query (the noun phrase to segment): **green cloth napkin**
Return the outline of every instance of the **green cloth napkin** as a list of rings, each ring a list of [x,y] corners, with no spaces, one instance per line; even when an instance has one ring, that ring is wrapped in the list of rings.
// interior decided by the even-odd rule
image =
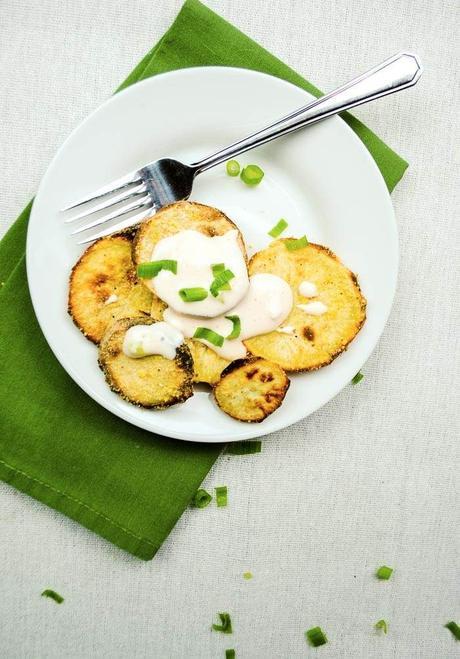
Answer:
[[[24,257],[27,224],[31,207],[30,202],[0,243],[0,351],[0,477],[15,487],[58,510],[120,547],[143,559],[151,559],[168,535],[221,451],[221,445],[183,443],[154,435],[128,424],[96,404],[71,380],[53,356],[37,324],[29,296]],[[237,66],[263,71],[285,79],[318,96],[320,92],[308,82],[232,26],[196,0],[187,0],[174,23],[160,41],[132,72],[120,89],[150,76],[183,67],[211,65]],[[343,117],[360,137],[375,159],[390,190],[395,186],[408,165],[358,120],[347,114]]]

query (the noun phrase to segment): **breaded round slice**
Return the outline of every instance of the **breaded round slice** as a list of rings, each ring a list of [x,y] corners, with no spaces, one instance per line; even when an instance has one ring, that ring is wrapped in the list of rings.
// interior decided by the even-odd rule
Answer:
[[[142,313],[149,314],[152,302],[152,293],[141,284],[137,278],[132,258],[132,236],[119,234],[100,239],[91,245],[82,255],[72,270],[69,285],[68,310],[75,324],[89,340],[97,344],[101,339],[108,325],[118,318],[123,317],[136,316]]]
[[[220,409],[230,416],[238,420],[248,422],[260,422],[277,409],[283,401],[290,384],[289,380],[285,372],[275,363],[259,358],[252,358],[237,360],[230,363],[221,374],[221,378],[214,388],[214,397]]]
[[[218,209],[194,202],[181,201],[164,207],[151,218],[140,225],[135,238],[133,248],[134,260],[136,265],[151,261],[154,247],[160,240],[185,230],[193,230],[198,231],[208,236],[222,236],[230,230],[238,230],[240,247],[246,260],[246,252],[242,236],[237,227],[231,220]],[[143,280],[146,286],[150,286],[150,280]]]
[[[291,287],[294,299],[292,311],[283,324],[289,333],[276,331],[244,341],[247,348],[253,354],[275,362],[287,371],[308,371],[318,369],[332,362],[340,353],[344,351],[363,325],[366,317],[366,300],[362,294],[356,277],[328,248],[311,243],[306,247],[291,251],[286,248],[286,239],[272,242],[267,248],[252,257],[249,267],[250,276],[257,273],[271,273],[279,276],[287,281]],[[323,303],[327,307],[327,311],[321,315],[313,315],[298,307],[314,301]],[[310,282],[317,287],[317,296],[308,298],[299,294],[299,285],[305,281]]]
[[[178,347],[175,359],[171,360],[159,355],[151,355],[140,358],[130,358],[123,351],[123,343],[125,335],[128,329],[136,325],[154,324],[155,320],[144,317],[135,317],[116,320],[107,330],[103,337],[99,347],[99,364],[105,375],[106,380],[112,390],[126,400],[138,406],[157,409],[162,409],[183,402],[193,395],[193,362],[189,348],[184,344]]]

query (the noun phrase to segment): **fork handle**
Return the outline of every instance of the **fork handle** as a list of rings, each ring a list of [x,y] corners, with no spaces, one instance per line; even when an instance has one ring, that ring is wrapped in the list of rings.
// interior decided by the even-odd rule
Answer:
[[[346,84],[296,110],[257,132],[238,141],[202,160],[191,165],[198,174],[242,153],[306,126],[314,123],[333,115],[411,86],[415,85],[422,73],[422,67],[416,55],[403,52],[391,57],[367,72],[355,78]]]

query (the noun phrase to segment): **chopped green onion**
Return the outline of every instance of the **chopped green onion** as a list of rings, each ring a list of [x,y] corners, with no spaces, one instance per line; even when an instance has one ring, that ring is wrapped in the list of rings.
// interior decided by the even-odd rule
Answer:
[[[222,613],[217,613],[221,621],[220,625],[216,624],[212,624],[212,629],[216,631],[220,631],[220,632],[229,634],[232,633],[232,625],[230,615],[229,613],[224,612]]]
[[[390,579],[391,576],[394,569],[387,566],[382,566],[377,569],[376,574],[377,579],[386,580]]]
[[[364,377],[364,375],[360,372],[359,372],[352,378],[351,383],[351,384],[355,385],[359,383]]]
[[[263,170],[257,165],[246,165],[241,172],[240,177],[242,181],[246,184],[250,186],[254,186],[259,184],[262,180],[264,176]]]
[[[225,659],[235,659],[236,656],[235,651],[234,649],[227,649],[225,652]]]
[[[210,329],[205,327],[198,327],[195,331],[193,338],[199,339],[203,339],[207,341],[213,345],[217,347],[222,347],[224,341],[224,337]]]
[[[375,623],[375,628],[378,630],[383,630],[383,631],[386,635],[388,630],[388,625],[386,621],[382,619]]]
[[[208,293],[205,288],[197,287],[193,287],[191,288],[184,288],[179,290],[179,294],[184,302],[191,302],[202,301],[208,297]]]
[[[225,318],[229,320],[233,323],[233,327],[231,333],[225,338],[228,340],[232,340],[238,338],[241,332],[241,322],[239,316],[235,315],[231,315],[233,316],[226,316]]]
[[[271,237],[276,238],[288,227],[288,224],[284,218],[283,218],[278,221],[278,222],[268,233]]]
[[[262,448],[262,441],[238,441],[230,443],[227,449],[227,453],[234,455],[243,455],[257,453],[261,452]]]
[[[41,594],[41,596],[44,596],[53,599],[56,603],[61,604],[64,600],[64,598],[56,592],[55,591],[50,589],[45,589]]]
[[[137,275],[141,278],[145,278],[150,279],[156,277],[161,270],[167,270],[177,274],[177,260],[158,260],[160,261],[155,261],[143,263],[137,266]]]
[[[210,289],[211,293],[216,298],[221,290],[229,290],[230,288],[228,282],[233,279],[235,275],[231,270],[226,269],[217,273],[214,280],[211,285]]]
[[[460,628],[458,624],[454,621],[450,621],[443,626],[448,629],[449,629],[454,636],[457,640],[460,640]]]
[[[286,239],[285,244],[286,248],[290,251],[294,251],[308,246],[309,242],[306,236],[305,235],[300,238],[296,239]]]
[[[192,500],[192,506],[199,508],[204,508],[209,504],[212,499],[212,495],[209,494],[206,490],[202,489],[198,489]]]
[[[249,580],[253,578],[253,574],[250,572],[245,572],[244,574],[243,572],[243,577],[245,580]]]
[[[227,505],[228,500],[227,495],[227,486],[218,486],[220,487],[215,487],[216,498],[216,502],[218,507],[226,507]]]
[[[216,264],[212,264],[211,267],[212,272],[215,277],[221,272],[225,270],[225,264],[223,263],[218,263]]]
[[[316,627],[306,630],[305,635],[310,644],[314,647],[317,647],[325,644],[328,642],[327,638],[323,632],[320,627]]]
[[[228,175],[233,177],[237,176],[240,172],[240,166],[237,160],[231,160],[226,163],[226,170]]]

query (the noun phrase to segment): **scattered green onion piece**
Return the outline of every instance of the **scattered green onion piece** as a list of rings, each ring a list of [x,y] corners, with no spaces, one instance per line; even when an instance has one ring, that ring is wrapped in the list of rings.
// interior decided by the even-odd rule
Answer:
[[[228,502],[227,493],[227,486],[218,486],[220,487],[215,487],[216,498],[216,502],[218,507],[226,507]]]
[[[216,264],[212,264],[211,267],[212,272],[215,277],[221,272],[225,270],[225,264],[223,263],[218,263]]]
[[[386,580],[390,579],[391,576],[394,569],[387,566],[382,566],[377,569],[376,574],[377,579]]]
[[[64,600],[64,598],[56,592],[55,591],[50,589],[45,589],[41,594],[41,596],[44,596],[53,599],[56,603],[61,604]]]
[[[203,508],[207,506],[212,501],[212,496],[206,490],[202,489],[198,489],[192,500],[192,506],[199,508]]]
[[[458,624],[454,621],[450,621],[443,626],[448,629],[449,629],[456,639],[456,640],[460,640],[460,628]]]
[[[233,279],[235,275],[231,270],[226,269],[217,273],[214,280],[211,285],[210,289],[211,293],[216,298],[221,290],[229,290],[230,288],[228,282]]]
[[[177,274],[177,260],[158,260],[160,261],[155,261],[143,263],[137,266],[137,275],[141,278],[145,278],[149,279],[153,278],[157,276],[161,270],[166,270],[170,271],[174,274]]]
[[[197,287],[193,287],[191,288],[184,288],[179,290],[179,294],[184,302],[191,302],[202,301],[208,297],[208,293],[205,288]]]
[[[327,638],[323,632],[320,627],[316,627],[306,630],[305,635],[310,644],[314,647],[318,647],[327,643],[328,642]]]
[[[229,613],[224,612],[222,613],[217,613],[221,621],[220,625],[216,624],[212,624],[212,628],[213,630],[228,634],[232,633],[232,625],[230,615]]]
[[[383,618],[376,623],[375,624],[375,628],[378,630],[383,630],[384,634],[387,634],[388,629],[388,625],[386,621]]]
[[[289,251],[294,251],[308,246],[309,242],[306,236],[305,235],[300,238],[296,239],[290,239],[286,240],[284,244]]]
[[[237,160],[231,160],[226,163],[226,170],[228,175],[233,177],[237,176],[240,172],[240,166]]]
[[[239,441],[237,442],[233,442],[229,445],[227,449],[227,453],[234,455],[243,455],[256,453],[260,453],[262,449],[262,441]]]
[[[249,580],[253,578],[253,574],[250,572],[245,572],[244,574],[243,572],[243,577],[245,580]]]
[[[228,340],[232,340],[238,338],[241,332],[241,322],[239,316],[235,315],[231,315],[233,316],[226,316],[225,318],[229,320],[233,323],[233,327],[231,333],[225,338]]]
[[[278,222],[268,233],[271,237],[275,238],[279,237],[284,230],[288,227],[288,224],[284,218],[283,218],[278,221]]]
[[[207,341],[213,345],[217,347],[222,347],[224,341],[224,337],[210,329],[205,327],[198,327],[195,331],[193,338],[199,339],[203,339]]]
[[[225,659],[235,659],[236,656],[235,651],[234,649],[227,649],[225,652]]]
[[[257,165],[246,165],[241,172],[240,177],[242,181],[246,184],[250,186],[254,186],[259,184],[262,180],[264,176],[263,170]]]
[[[352,378],[351,383],[351,384],[355,385],[359,383],[364,377],[364,375],[360,372],[359,372]]]

